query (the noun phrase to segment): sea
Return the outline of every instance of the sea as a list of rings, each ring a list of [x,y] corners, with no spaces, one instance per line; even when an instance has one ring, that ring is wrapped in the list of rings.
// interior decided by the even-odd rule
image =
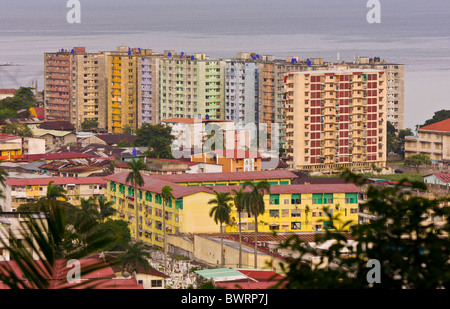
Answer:
[[[78,46],[84,46],[88,52],[115,50],[117,46],[148,48],[158,52],[169,50],[187,53],[204,53],[213,58],[235,57],[238,52],[251,52],[283,58],[287,56],[297,56],[301,58],[323,58],[327,61],[352,61],[356,56],[379,57],[389,62],[405,64],[405,126],[413,129],[441,109],[450,109],[450,102],[447,92],[450,87],[450,0],[297,0],[126,0],[18,0],[10,1],[2,0],[0,8],[0,88],[30,87],[36,83],[40,91],[43,87],[43,52],[53,52]],[[79,6],[80,23],[69,23],[67,16],[72,13]],[[367,15],[378,14],[381,23],[369,23]]]

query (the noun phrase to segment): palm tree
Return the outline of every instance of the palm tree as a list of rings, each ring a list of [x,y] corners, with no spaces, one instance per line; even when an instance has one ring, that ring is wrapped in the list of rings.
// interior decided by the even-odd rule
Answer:
[[[44,209],[47,207],[56,207],[56,205],[60,204],[59,202],[68,200],[67,199],[67,195],[66,197],[67,191],[61,186],[57,185],[53,185],[54,181],[50,181],[47,190],[46,196],[39,199],[38,202],[40,204],[44,207]]]
[[[126,179],[126,183],[131,183],[134,188],[135,216],[135,223],[136,227],[135,231],[136,235],[135,238],[137,242],[139,239],[139,215],[137,202],[138,198],[137,186],[144,186],[144,180],[141,174],[141,170],[146,170],[147,168],[141,157],[139,160],[133,160],[127,163],[127,167],[131,169]]]
[[[164,268],[166,271],[167,267],[167,248],[166,229],[166,220],[165,209],[166,203],[170,202],[174,198],[173,193],[172,194],[173,190],[170,185],[166,185],[162,188],[161,195],[161,196],[163,200],[163,224],[164,244]]]
[[[254,252],[254,264],[255,270],[257,267],[257,246],[258,224],[257,217],[265,212],[264,194],[270,194],[270,184],[264,180],[259,182],[255,183],[247,181],[243,184],[243,189],[250,188],[251,190],[246,196],[246,200],[245,205],[246,205],[249,216],[252,215],[255,217],[255,229]]]
[[[120,263],[122,267],[122,272],[127,272],[131,274],[135,271],[137,273],[139,268],[146,270],[152,269],[148,261],[151,257],[150,251],[147,246],[141,241],[139,241],[130,246],[120,258]]]
[[[10,288],[21,289],[48,289],[62,287],[57,283],[61,280],[52,280],[52,278],[59,278],[64,267],[59,260],[79,259],[96,252],[105,245],[106,238],[97,235],[97,239],[91,242],[89,246],[81,246],[75,241],[78,237],[67,223],[67,211],[64,203],[59,203],[58,198],[63,196],[61,187],[50,185],[46,200],[40,200],[45,203],[46,212],[41,214],[46,217],[30,217],[20,223],[21,227],[17,234],[10,231],[5,232],[0,239],[0,243],[9,253],[11,258],[26,278],[22,278],[10,264],[0,264],[0,280]],[[81,276],[98,270],[106,266],[102,263],[96,263],[92,265],[81,269]],[[88,280],[82,280],[80,284],[69,285],[74,288],[81,287],[87,284],[93,284]]]
[[[99,207],[100,217],[101,222],[104,222],[106,218],[107,218],[114,215],[117,211],[113,206],[115,204],[111,201],[109,201],[104,197],[102,196],[98,198],[98,203]]]
[[[234,195],[234,204],[238,213],[239,236],[239,268],[243,267],[242,266],[242,245],[241,218],[241,214],[245,209],[245,201],[246,195],[243,191],[243,188],[240,188],[239,191],[238,191],[234,189],[232,191]]]
[[[0,168],[0,182],[4,187],[5,185],[5,179],[8,175],[8,173],[4,170]],[[4,199],[5,197],[2,190],[0,188],[0,199]],[[0,204],[0,211],[2,211],[2,207]]]
[[[208,202],[209,205],[215,205],[210,211],[209,215],[213,218],[216,224],[220,223],[221,241],[221,264],[223,268],[224,264],[223,238],[223,229],[222,227],[223,223],[229,222],[230,218],[231,207],[231,203],[233,199],[229,192],[218,192],[214,189],[215,197]]]
[[[93,196],[87,199],[81,198],[81,202],[80,207],[77,211],[75,221],[75,228],[77,232],[81,234],[83,239],[84,245],[87,245],[87,236],[94,230],[100,219],[100,214],[98,210],[98,207]]]

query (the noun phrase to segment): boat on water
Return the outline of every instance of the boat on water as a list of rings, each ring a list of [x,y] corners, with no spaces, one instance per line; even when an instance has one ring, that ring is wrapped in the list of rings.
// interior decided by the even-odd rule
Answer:
[[[0,64],[0,66],[14,66],[18,65],[13,63],[13,62],[10,62],[6,63]]]

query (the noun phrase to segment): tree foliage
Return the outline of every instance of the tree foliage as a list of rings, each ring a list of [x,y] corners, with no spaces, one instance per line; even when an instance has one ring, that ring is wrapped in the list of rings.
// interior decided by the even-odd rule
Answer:
[[[0,110],[8,110],[17,111],[22,109],[29,110],[29,108],[36,106],[36,101],[32,89],[34,88],[26,87],[20,87],[16,92],[13,97],[8,97],[0,101]],[[20,118],[18,117],[9,117],[12,118]]]
[[[443,109],[434,113],[433,117],[425,121],[424,124],[419,126],[419,128],[435,123],[445,120],[449,118],[450,118],[450,110]]]
[[[292,250],[293,257],[280,265],[286,274],[286,279],[277,286],[292,289],[352,288],[356,289],[377,288],[402,289],[402,288],[423,289],[450,288],[450,240],[448,236],[450,231],[448,199],[426,199],[415,194],[415,190],[425,190],[425,185],[419,182],[412,183],[411,190],[405,190],[405,184],[402,180],[396,187],[381,187],[369,186],[367,192],[367,199],[362,206],[377,216],[370,223],[350,226],[350,237],[356,241],[353,245],[348,242],[348,236],[335,228],[340,220],[338,216],[326,218],[332,228],[320,234],[315,235],[315,242],[319,245],[334,239],[333,244],[325,251],[311,247],[296,235],[292,236],[282,244],[280,248]],[[374,282],[368,279],[374,278],[372,269],[368,262],[369,260],[378,261],[380,266],[380,282]],[[345,179],[361,185],[365,180],[347,171],[343,175]],[[432,214],[444,218],[444,225],[429,219]],[[306,257],[312,255],[320,258],[314,262]],[[349,226],[349,221],[343,224]]]
[[[10,123],[10,124],[3,125],[1,129],[1,133],[6,134],[15,135],[25,137],[30,137],[34,136],[30,128],[24,123]]]
[[[409,156],[409,157],[405,159],[405,165],[408,166],[418,167],[424,165],[430,165],[432,162],[430,158],[427,155],[423,154],[414,154],[416,155]]]
[[[173,158],[171,151],[171,144],[175,137],[171,133],[171,127],[162,124],[152,125],[147,123],[142,125],[142,127],[137,130],[136,134],[135,145],[139,147],[148,147],[150,148],[146,155],[153,158],[164,158],[168,159]]]
[[[134,144],[131,142],[127,140],[122,140],[124,141],[119,141],[121,142],[117,143],[117,147],[123,147],[125,148],[130,147],[134,147]]]
[[[93,119],[86,119],[81,123],[81,127],[83,131],[89,131],[98,128],[98,127],[99,124],[97,120]]]

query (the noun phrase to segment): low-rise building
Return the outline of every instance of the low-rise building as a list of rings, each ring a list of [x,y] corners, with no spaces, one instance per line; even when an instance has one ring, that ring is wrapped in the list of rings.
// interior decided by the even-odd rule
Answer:
[[[14,213],[21,204],[35,202],[40,198],[46,196],[49,183],[53,180],[53,185],[58,185],[64,188],[67,192],[68,202],[76,206],[80,205],[82,198],[87,199],[91,197],[95,198],[104,195],[104,191],[106,186],[106,181],[99,177],[61,177],[27,178],[25,179],[18,175],[19,178],[7,178],[5,181],[5,185],[2,189],[5,196],[5,211]]]
[[[33,128],[31,129],[33,137],[37,137],[45,140],[46,149],[48,150],[58,148],[65,145],[69,144],[76,145],[77,143],[77,136],[74,132],[70,131],[54,130],[50,130],[39,128]]]
[[[430,125],[422,127],[418,130],[418,136],[405,136],[405,159],[416,154],[425,154],[431,159],[432,163],[441,167],[448,166],[450,161],[450,118]]]
[[[192,162],[196,162],[213,164],[222,165],[222,172],[228,172],[261,171],[261,156],[255,153],[250,152],[244,150],[236,149],[234,150],[215,150],[205,153],[196,154],[191,156]]]
[[[119,143],[125,141],[132,143],[133,143],[136,137],[135,135],[121,134],[117,134],[110,133],[106,134],[99,134],[91,136],[84,138],[81,142],[81,146],[87,146],[91,144],[102,145],[115,146]]]
[[[271,184],[270,194],[264,195],[265,211],[258,219],[258,232],[292,232],[319,231],[327,229],[327,222],[328,214],[340,214],[343,221],[352,220],[354,225],[358,223],[358,196],[359,190],[354,184],[312,185],[306,185],[302,184],[292,185],[291,180],[297,176],[287,171],[273,171],[226,173],[186,174],[174,175],[144,175],[144,185],[138,188],[135,196],[134,187],[126,182],[127,172],[118,173],[104,178],[108,183],[105,194],[118,211],[117,216],[128,222],[133,238],[135,234],[136,221],[139,225],[139,238],[147,243],[162,247],[163,243],[163,215],[166,219],[166,226],[169,234],[198,233],[215,233],[219,232],[219,227],[209,215],[211,207],[208,203],[215,195],[215,191],[233,194],[233,190],[239,190],[244,182],[248,180],[254,182],[266,180]],[[237,222],[238,214],[233,206],[231,214],[232,221],[225,227],[225,232],[237,232],[239,224],[244,232],[255,231],[255,218],[242,214],[241,222]],[[162,188],[167,185],[173,189],[174,199],[168,203],[165,209],[166,213],[162,214]],[[135,218],[135,197],[139,210],[138,214],[139,218]]]
[[[1,152],[0,160],[5,161],[12,161],[21,160],[25,155],[32,154],[41,154],[45,153],[45,140],[39,138],[25,137],[13,135],[5,134],[0,134],[0,154]]]

